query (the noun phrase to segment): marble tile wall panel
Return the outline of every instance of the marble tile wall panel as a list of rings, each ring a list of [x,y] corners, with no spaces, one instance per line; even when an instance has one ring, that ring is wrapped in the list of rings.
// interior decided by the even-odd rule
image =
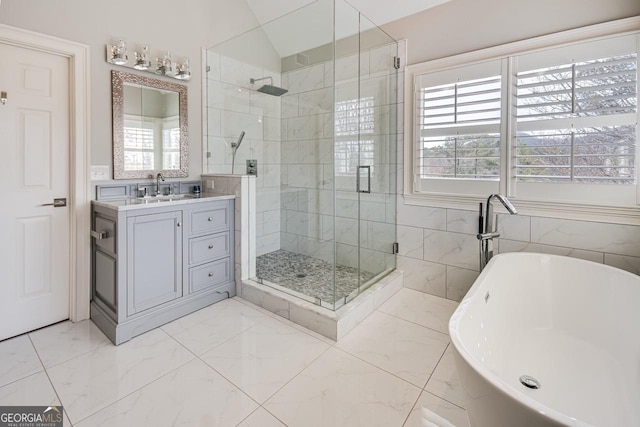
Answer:
[[[336,259],[339,260],[339,263],[348,267],[357,268],[358,266],[358,247],[354,246],[338,243],[336,245]]]
[[[514,215],[498,214],[498,230],[501,239],[517,240],[524,241],[530,241],[531,233],[531,217],[523,215]]]
[[[460,301],[468,291],[479,275],[478,271],[464,269],[447,265],[446,270],[446,298],[456,301]]]
[[[468,234],[472,234],[474,235],[478,233],[479,217],[478,212],[470,211],[447,209],[446,212],[447,221],[446,230],[452,232]]]
[[[368,272],[375,274],[381,273],[383,271],[387,268],[388,264],[386,257],[384,252],[367,249],[360,247],[360,267],[363,271]]]
[[[257,212],[263,212],[276,210],[280,210],[280,192],[277,190],[270,190],[268,191],[262,191],[257,194],[257,208],[256,206]]]
[[[256,255],[258,256],[275,251],[280,249],[280,232],[275,233],[263,235],[264,236],[257,236],[256,241],[257,242]]]
[[[465,268],[472,270],[479,270],[479,266],[478,241],[475,236],[457,233],[446,232],[431,230],[425,230],[424,235],[424,259],[430,261]]]
[[[334,73],[335,67],[333,62],[327,62],[325,63],[324,64],[324,87],[326,88],[330,87],[334,87]]]
[[[247,138],[254,139],[263,139],[263,128],[262,123],[258,121],[256,117],[248,113],[242,113],[224,110],[222,110],[221,125],[221,135],[226,138],[237,139],[241,132],[245,131]]]
[[[403,198],[399,198],[397,209],[397,224],[436,230],[446,230],[446,210],[441,208],[436,208],[404,204]]]
[[[635,257],[625,256],[613,254],[608,254],[604,253],[604,263],[611,266],[633,273],[640,276],[640,257]]]
[[[599,263],[604,263],[604,254],[600,252],[588,251],[565,247],[553,246],[527,242],[516,241],[501,239],[499,242],[499,253],[518,252],[532,252],[566,256],[583,259]]]
[[[285,72],[288,85],[287,89],[291,95],[322,88],[324,87],[324,79],[325,73],[324,64],[319,64],[307,67],[286,73]]]
[[[424,252],[424,243],[423,230],[422,228],[412,227],[401,225],[397,225],[397,240],[399,244],[399,255],[406,257],[422,260]]]
[[[360,229],[366,229],[366,235],[361,232],[360,241],[364,243],[363,246],[370,249],[377,251],[390,253],[392,250],[392,243],[396,242],[396,227],[394,224],[374,221],[364,221],[364,227]]]
[[[291,95],[288,93],[281,97],[281,116],[283,119],[288,118],[297,117],[299,114],[298,107],[299,109],[299,97],[297,94]]]
[[[267,117],[279,119],[282,117],[281,110],[281,98],[267,94],[255,91],[250,91],[250,113],[255,116]]]
[[[334,240],[324,240],[301,236],[297,236],[297,249],[295,252],[325,261],[332,264],[335,262],[334,251]]]
[[[324,88],[302,93],[298,97],[298,116],[306,116],[333,112],[334,106],[334,94],[332,88]]]
[[[290,119],[284,119],[286,131],[284,135],[287,140],[301,140],[318,139],[323,137],[326,119],[324,115],[320,114],[310,116],[289,118]]]
[[[207,108],[207,128],[208,128],[206,136],[210,137],[215,136],[220,136],[221,128],[221,110],[212,108]]]
[[[404,272],[404,287],[437,296],[446,297],[446,266],[442,264],[434,263],[420,259],[415,259],[402,256],[397,256],[397,268]]]
[[[295,234],[285,232],[283,227],[283,231],[281,233],[281,248],[290,252],[298,252],[298,236]]]
[[[531,241],[537,243],[610,253],[615,254],[633,256],[640,254],[640,226],[622,225],[605,223],[533,217],[531,221]]]
[[[278,118],[266,117],[262,117],[263,139],[266,141],[281,141],[281,120]],[[260,121],[257,122],[260,124]]]

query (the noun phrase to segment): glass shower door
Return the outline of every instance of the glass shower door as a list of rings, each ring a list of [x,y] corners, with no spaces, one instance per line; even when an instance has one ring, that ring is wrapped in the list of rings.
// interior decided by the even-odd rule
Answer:
[[[395,64],[398,53],[397,42],[365,17],[360,14],[359,49],[361,71],[358,84],[359,116],[358,151],[358,170],[356,186],[358,209],[359,233],[358,258],[359,280],[358,293],[362,292],[383,275],[395,268],[396,212],[397,126],[397,98],[398,76]]]

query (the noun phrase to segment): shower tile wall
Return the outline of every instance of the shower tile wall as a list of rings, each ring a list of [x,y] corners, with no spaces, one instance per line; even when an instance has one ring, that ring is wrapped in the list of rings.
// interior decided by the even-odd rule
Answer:
[[[398,257],[398,268],[404,272],[404,286],[420,291],[458,301],[464,296],[479,274],[478,243],[476,238],[478,217],[477,212],[408,205],[400,201],[398,205],[398,237],[400,245],[400,253]],[[562,255],[584,259],[617,267],[640,275],[640,226],[548,218],[520,215],[513,216],[500,214],[498,229],[501,236],[497,241],[496,252],[501,253],[525,251]]]
[[[207,65],[211,68],[207,74],[207,150],[210,154],[207,163],[209,173],[226,174],[231,173],[232,150],[230,144],[237,139],[241,131],[245,131],[246,135],[237,153],[234,174],[245,174],[247,159],[257,159],[259,171],[256,183],[257,190],[256,215],[256,242],[257,256],[280,249],[280,231],[281,131],[281,98],[254,91],[257,85],[250,85],[250,78],[273,77],[273,85],[281,86],[280,72],[262,68],[211,52],[207,53]]]
[[[334,238],[338,264],[350,267],[358,267],[358,238],[362,245],[360,266],[363,270],[377,272],[381,265],[394,266],[390,245],[381,243],[392,241],[395,227],[395,214],[394,189],[388,182],[395,182],[396,151],[390,142],[397,137],[397,80],[394,73],[390,78],[388,69],[396,50],[394,45],[338,59],[335,65],[335,102],[334,97],[334,66],[332,61],[313,65],[282,73],[283,86],[290,90],[282,99],[282,153],[281,248],[333,262]],[[361,135],[361,143],[369,144],[372,152],[372,189],[376,194],[361,194],[360,216],[363,220],[358,230],[358,199],[356,189],[355,169],[345,160],[358,148],[357,122],[350,127],[336,120],[333,111],[356,106],[358,98],[367,102],[374,108],[370,118],[374,124],[370,131]],[[360,85],[358,85],[358,69],[360,69]],[[334,161],[334,133],[336,157]],[[336,189],[334,202],[333,185]]]

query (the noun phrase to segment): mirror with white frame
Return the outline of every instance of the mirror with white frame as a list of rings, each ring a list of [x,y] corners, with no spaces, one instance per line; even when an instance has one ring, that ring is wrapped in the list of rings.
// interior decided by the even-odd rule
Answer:
[[[188,134],[187,111],[187,86],[154,78],[112,70],[113,145],[114,179],[128,179],[147,178],[161,172],[165,177],[188,177]]]

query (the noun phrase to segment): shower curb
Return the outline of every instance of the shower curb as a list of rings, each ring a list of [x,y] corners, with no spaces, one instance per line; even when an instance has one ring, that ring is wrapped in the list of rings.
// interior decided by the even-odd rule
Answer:
[[[403,287],[403,272],[399,270],[394,270],[347,304],[334,311],[319,306],[283,292],[251,280],[243,280],[241,284],[241,298],[308,329],[335,341],[338,341],[399,290]]]

